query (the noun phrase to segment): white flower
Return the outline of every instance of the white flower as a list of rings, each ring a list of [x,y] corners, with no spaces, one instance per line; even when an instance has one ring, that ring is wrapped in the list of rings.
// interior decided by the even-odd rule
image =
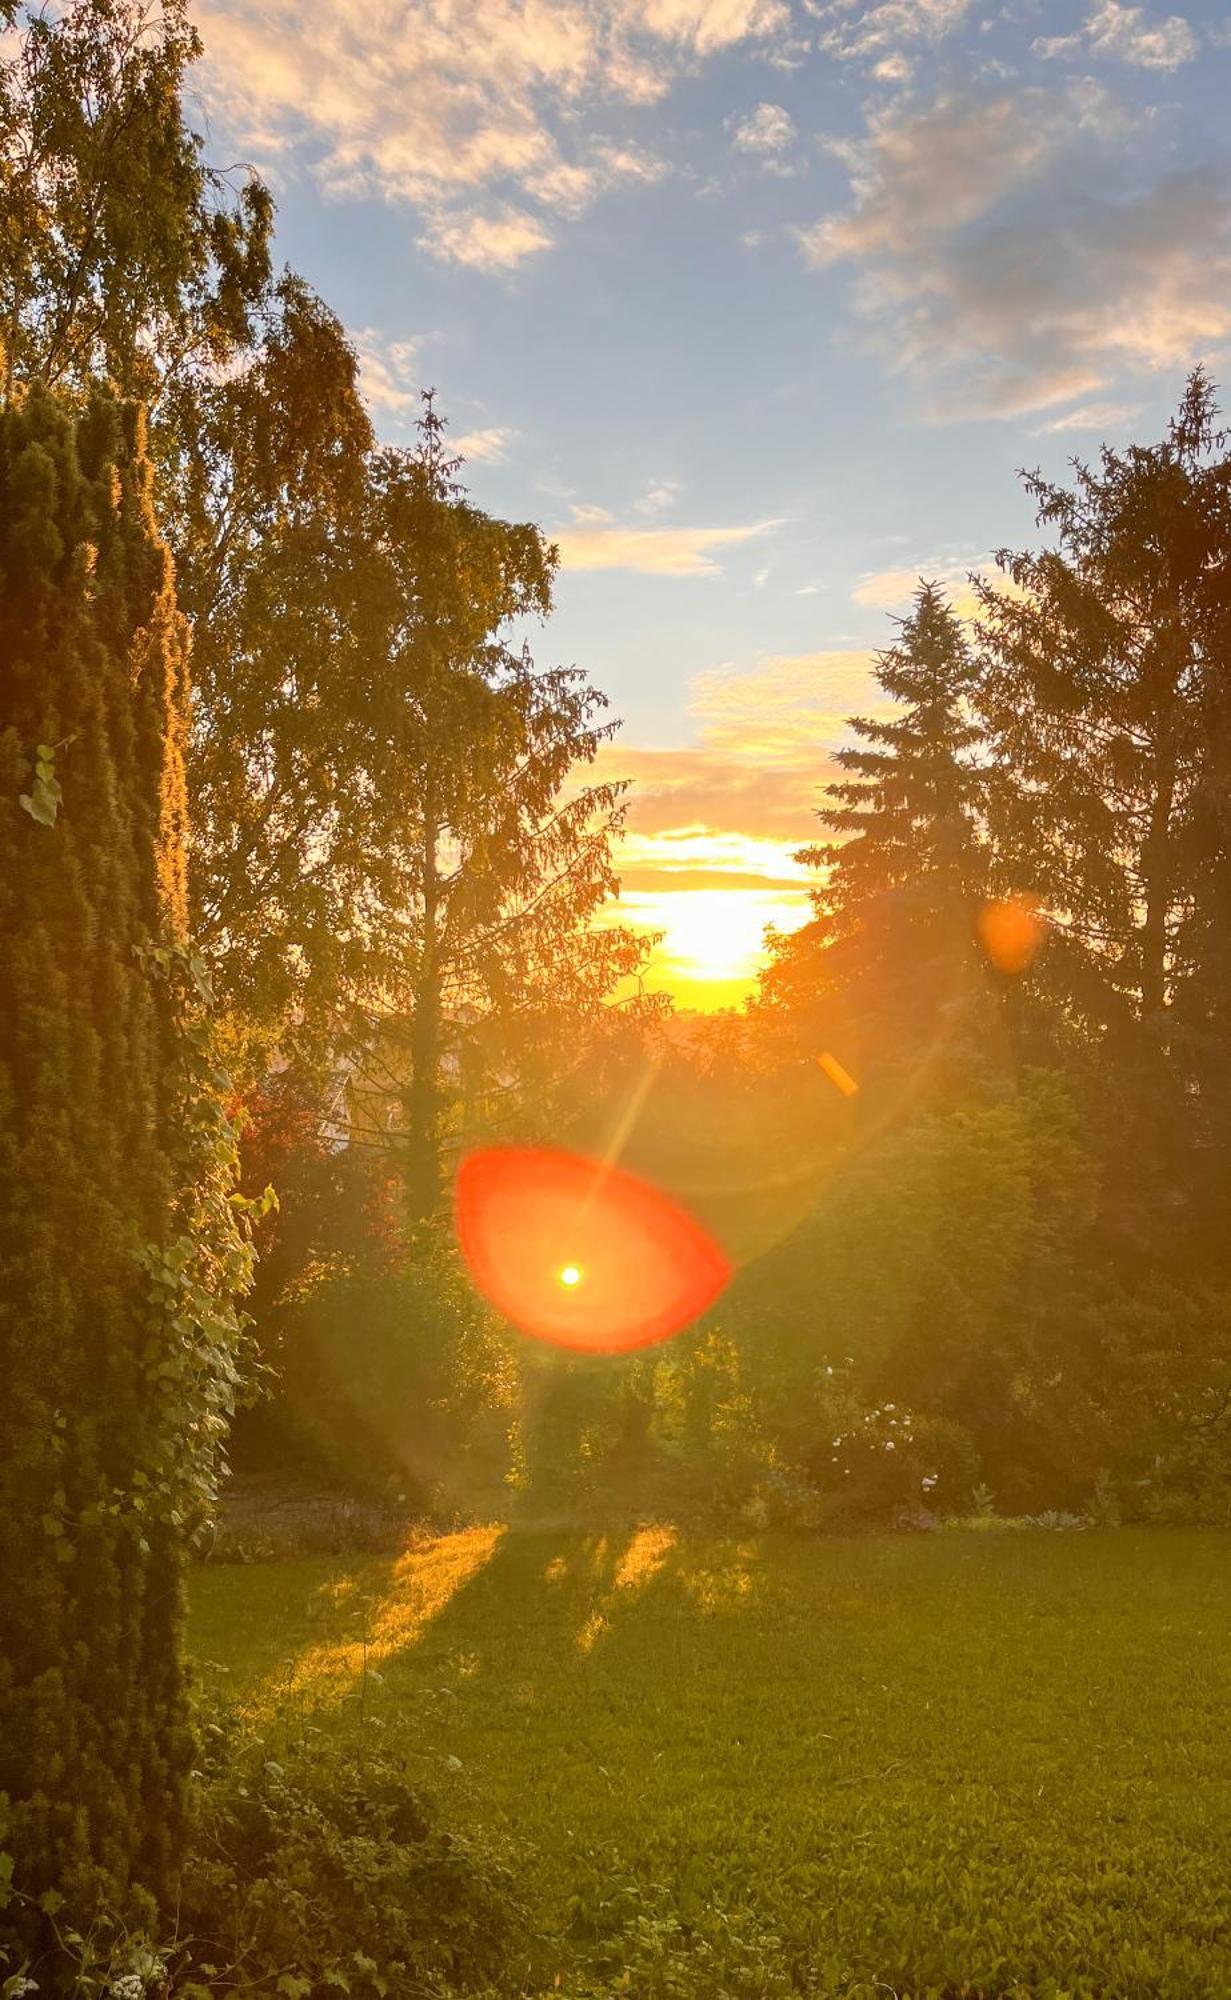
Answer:
[[[884,1449],[888,1452],[895,1451],[895,1443],[892,1439],[885,1442]]]
[[[142,2000],[145,1992],[145,1983],[141,1975],[135,1971],[119,1975],[113,1979],[110,1990],[114,2000]]]

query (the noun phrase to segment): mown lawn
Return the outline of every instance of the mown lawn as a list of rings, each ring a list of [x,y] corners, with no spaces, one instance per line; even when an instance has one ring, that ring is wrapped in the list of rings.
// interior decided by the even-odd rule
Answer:
[[[470,1529],[395,1561],[321,1559],[197,1572],[191,1637],[198,1658],[218,1664],[269,1742],[303,1727],[383,1730],[468,1814],[513,1836],[546,1937],[536,1982],[584,1962],[600,1989],[650,1995],[779,1992],[914,1996],[961,1991],[1134,2000],[1231,1996],[1231,1535],[1213,1532],[959,1533],[920,1538],[680,1540],[667,1528],[592,1540]]]

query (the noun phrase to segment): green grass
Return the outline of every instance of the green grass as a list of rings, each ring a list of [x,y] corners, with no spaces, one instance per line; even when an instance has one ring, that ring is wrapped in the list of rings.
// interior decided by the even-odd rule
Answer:
[[[380,1728],[469,1813],[516,1838],[544,1940],[536,1981],[586,1965],[597,1990],[647,1995],[882,1994],[1097,1995],[1106,2000],[1227,2000],[1231,1978],[1231,1535],[1193,1531],[722,1541],[474,1534],[393,1562],[321,1560],[198,1572],[194,1581],[192,1640],[199,1657],[223,1664],[262,1730]],[[365,1639],[370,1677],[357,1697]]]

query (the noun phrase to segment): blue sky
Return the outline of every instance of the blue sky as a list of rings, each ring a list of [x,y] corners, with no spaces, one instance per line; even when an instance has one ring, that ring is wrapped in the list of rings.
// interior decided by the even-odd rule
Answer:
[[[1014,472],[1161,430],[1188,367],[1203,358],[1222,376],[1231,339],[1231,152],[1226,141],[1231,19],[1226,7],[1020,4],[999,8],[940,0],[262,0],[213,0],[196,11],[208,53],[196,83],[215,158],[252,158],[276,190],[280,251],[337,309],[360,349],[377,428],[390,440],[409,436],[419,387],[435,384],[480,505],[540,524],[562,549],[556,614],[535,651],[585,667],[626,724],[610,765],[638,781],[623,860],[629,913],[668,928],[657,975],[690,1003],[731,999],[749,979],[764,921],[796,922],[805,908],[803,875],[791,861],[846,713],[868,706],[868,661],[920,572],[954,580],[1033,530]]]

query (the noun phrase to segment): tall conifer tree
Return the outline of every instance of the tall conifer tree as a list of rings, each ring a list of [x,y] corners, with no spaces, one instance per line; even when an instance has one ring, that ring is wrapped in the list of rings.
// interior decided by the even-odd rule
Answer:
[[[835,838],[801,851],[799,858],[824,872],[813,894],[814,920],[778,945],[765,988],[768,998],[798,1013],[818,1047],[835,1039],[850,1052],[850,1069],[900,1075],[954,1044],[980,987],[974,926],[985,865],[977,829],[980,777],[971,757],[980,733],[967,707],[976,675],[960,622],[937,585],[922,582],[895,644],[877,656],[876,680],[896,706],[881,719],[852,718],[855,741],[835,753],[844,778],[828,785],[819,818]]]
[[[1055,923],[1048,963],[1054,1002],[1089,1048],[1103,1080],[1098,1099],[1108,1134],[1112,1197],[1122,1239],[1136,1247],[1195,1246],[1195,1234],[1163,1225],[1192,1194],[1197,1153],[1204,1153],[1229,1056],[1224,913],[1228,905],[1227,724],[1226,644],[1231,627],[1231,474],[1209,378],[1195,371],[1166,435],[1158,444],[1103,451],[1096,467],[1075,463],[1069,487],[1032,475],[1026,483],[1053,546],[998,556],[1017,591],[982,586],[985,666],[979,698],[996,775],[988,790],[994,839],[1003,862],[1040,895]]]

